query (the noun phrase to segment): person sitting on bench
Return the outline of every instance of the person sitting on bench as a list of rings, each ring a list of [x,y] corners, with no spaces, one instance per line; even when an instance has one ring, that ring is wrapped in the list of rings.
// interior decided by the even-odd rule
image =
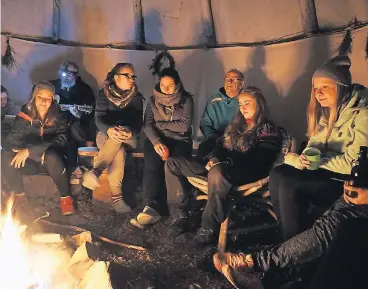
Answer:
[[[136,218],[131,219],[130,223],[139,228],[157,223],[163,216],[168,215],[167,195],[165,181],[164,164],[169,156],[190,156],[192,150],[191,127],[194,111],[194,104],[192,95],[186,91],[180,78],[178,71],[172,68],[164,68],[159,75],[159,81],[153,90],[153,96],[149,99],[145,113],[144,122],[144,130],[147,136],[144,142],[144,156],[143,191],[145,207],[142,212],[138,214]]]
[[[126,151],[137,148],[137,137],[141,129],[143,122],[143,96],[138,90],[135,81],[136,77],[133,65],[129,63],[118,63],[114,67],[107,75],[101,90],[97,98],[95,118],[98,130],[96,142],[100,150],[94,164],[93,170],[84,174],[82,185],[93,191],[99,184],[99,178],[105,168],[109,168],[108,175],[109,184],[112,194],[112,205],[115,211],[120,214],[128,212],[132,209],[124,202],[122,191],[122,185],[124,174],[126,155]]]
[[[200,161],[184,157],[169,158],[165,166],[167,193],[179,196],[178,205],[179,214],[178,219],[178,225],[187,218],[187,206],[188,196],[186,191],[187,177],[194,177],[199,175],[208,176],[208,200],[202,216],[202,225],[195,238],[197,243],[204,244],[210,243],[217,238],[220,225],[227,217],[227,202],[229,193],[232,187],[256,181],[267,177],[281,151],[282,143],[282,134],[280,129],[268,121],[268,109],[262,91],[254,87],[247,87],[239,96],[239,109],[233,120],[227,127],[223,136],[218,141],[218,145],[211,153],[209,159]]]
[[[22,106],[21,110],[16,117],[6,141],[6,147],[3,156],[2,164],[3,168],[2,172],[9,186],[7,193],[14,193],[16,198],[25,198],[25,192],[22,182],[22,174],[36,174],[42,172],[48,173],[56,185],[61,196],[60,203],[61,211],[63,215],[69,215],[75,212],[73,201],[71,196],[67,171],[64,156],[67,150],[69,131],[68,121],[61,112],[57,104],[54,100],[55,91],[53,85],[48,82],[40,82],[34,86],[30,101],[26,104]]]
[[[321,154],[320,159],[313,162],[307,159],[307,149],[300,155],[291,152],[286,155],[284,164],[275,168],[271,173],[269,181],[269,188],[272,202],[285,240],[289,239],[307,228],[312,221],[307,212],[311,203],[320,207],[329,208],[339,197],[342,190],[343,182],[334,180],[335,178],[343,180],[350,175],[353,161],[358,157],[360,146],[368,146],[368,89],[361,85],[352,83],[350,68],[351,62],[348,56],[340,55],[331,59],[315,71],[312,80],[312,88],[309,105],[307,110],[308,122],[308,132],[309,140],[306,148]]]
[[[197,154],[198,158],[204,157],[215,148],[217,138],[222,136],[227,126],[232,120],[238,110],[238,96],[244,86],[244,74],[238,70],[234,68],[226,73],[224,80],[224,86],[218,90],[215,94],[211,96],[206,106],[201,119],[200,125],[200,129],[205,138],[205,140],[199,145]]]
[[[69,120],[71,135],[68,152],[68,164],[69,168],[75,168],[77,164],[77,153],[78,147],[89,146],[93,146],[96,134],[96,129],[94,121],[94,117],[95,97],[93,91],[89,85],[85,82],[83,80],[79,74],[79,67],[73,62],[66,61],[60,65],[58,73],[60,78],[49,81],[55,86],[55,97],[63,112]]]

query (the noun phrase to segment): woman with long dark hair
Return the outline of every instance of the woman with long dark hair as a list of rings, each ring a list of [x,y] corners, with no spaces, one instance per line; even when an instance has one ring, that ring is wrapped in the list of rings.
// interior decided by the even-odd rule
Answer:
[[[196,240],[201,243],[207,243],[216,239],[220,225],[225,219],[227,215],[227,197],[232,187],[259,180],[267,176],[281,151],[282,139],[280,130],[268,121],[268,111],[265,98],[260,90],[254,87],[247,87],[238,97],[239,111],[226,129],[223,137],[218,139],[218,145],[204,162],[183,157],[179,158],[170,158],[165,165],[167,189],[169,193],[179,196],[178,205],[179,213],[178,220],[187,218],[187,194],[185,190],[187,183],[187,177],[203,175],[208,177],[208,200],[202,218],[202,226],[197,233]]]
[[[164,68],[159,76],[159,81],[153,91],[153,95],[149,101],[145,113],[144,124],[144,128],[147,138],[144,143],[144,154],[145,160],[144,164],[143,187],[143,192],[146,205],[142,212],[135,218],[131,220],[131,224],[142,229],[145,225],[153,224],[159,221],[161,217],[168,214],[166,189],[165,183],[164,165],[167,157],[190,156],[192,151],[191,128],[194,107],[192,95],[188,93],[185,89],[178,73],[175,69],[169,68]]]
[[[285,164],[274,169],[270,176],[269,186],[271,197],[285,241],[305,229],[311,223],[307,214],[310,203],[324,207],[328,207],[343,194],[343,180],[350,175],[353,163],[357,158],[361,146],[368,146],[368,134],[367,130],[368,114],[368,108],[367,88],[357,84],[352,84],[350,70],[351,61],[348,56],[341,55],[330,60],[314,72],[312,81],[313,85],[309,105],[307,110],[308,130],[309,141],[306,148],[301,155],[290,153],[285,156]],[[318,149],[321,154],[320,161],[312,162],[307,159],[307,152],[309,148]]]
[[[96,142],[100,150],[94,162],[93,170],[84,174],[83,182],[83,186],[93,190],[100,185],[99,181],[99,177],[104,169],[108,168],[108,178],[110,187],[112,194],[112,205],[117,213],[126,213],[132,209],[126,204],[123,198],[122,189],[126,156],[127,151],[137,148],[137,137],[141,129],[143,121],[143,98],[136,85],[135,81],[136,77],[133,65],[129,63],[118,63],[107,75],[99,94],[96,103],[95,119],[98,130]]]
[[[64,159],[68,142],[68,123],[61,113],[57,104],[54,100],[55,91],[53,85],[48,82],[40,82],[34,86],[31,98],[29,102],[23,106],[16,117],[6,141],[6,150],[3,155],[3,168],[2,172],[9,186],[7,193],[14,193],[16,197],[21,198],[25,196],[22,180],[22,173],[33,174],[41,172],[47,172],[55,183],[61,196],[60,203],[62,214],[67,215],[73,214],[75,210],[70,192],[69,182]]]

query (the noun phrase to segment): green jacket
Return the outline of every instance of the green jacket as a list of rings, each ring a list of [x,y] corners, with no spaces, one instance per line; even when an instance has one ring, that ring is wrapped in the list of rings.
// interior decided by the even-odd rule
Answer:
[[[335,172],[342,174],[350,174],[353,161],[357,159],[360,146],[368,146],[368,89],[360,85],[354,85],[352,96],[347,104],[340,113],[328,140],[326,142],[328,123],[324,120],[320,120],[321,129],[317,134],[310,138],[307,147],[316,147],[322,152],[320,168]],[[302,169],[299,159],[299,155],[290,152],[285,158],[285,163],[293,166],[297,168]]]

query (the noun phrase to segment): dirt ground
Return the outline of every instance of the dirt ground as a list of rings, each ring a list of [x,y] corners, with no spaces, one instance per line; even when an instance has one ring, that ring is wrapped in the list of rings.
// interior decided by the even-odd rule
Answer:
[[[103,250],[103,260],[112,261],[110,269],[112,283],[114,288],[129,289],[129,288],[156,289],[176,288],[195,289],[207,288],[212,289],[224,289],[233,287],[215,269],[212,264],[212,258],[217,246],[199,247],[192,241],[195,231],[200,220],[200,210],[203,204],[197,203],[192,215],[192,227],[185,233],[175,237],[172,231],[172,218],[168,217],[157,224],[144,230],[137,229],[129,224],[129,220],[134,217],[142,208],[142,196],[141,179],[132,173],[132,169],[127,169],[123,187],[124,195],[128,197],[135,206],[132,212],[120,216],[116,215],[109,205],[94,201],[89,199],[87,194],[77,185],[73,189],[78,205],[78,211],[75,215],[64,217],[60,215],[57,195],[49,196],[29,196],[26,202],[16,210],[23,222],[29,225],[36,219],[48,212],[51,213],[47,220],[56,223],[77,226],[117,241],[145,247],[148,251],[140,251],[132,249],[122,248],[112,245],[101,243]],[[230,235],[227,248],[231,251],[236,252],[240,250],[247,252],[264,247],[277,241],[279,233],[275,230],[265,232],[236,236]],[[255,208],[250,208],[246,215],[237,221],[240,226],[254,222],[262,223],[267,219],[266,215]],[[50,232],[57,232],[58,228],[41,226],[36,224],[34,229]]]

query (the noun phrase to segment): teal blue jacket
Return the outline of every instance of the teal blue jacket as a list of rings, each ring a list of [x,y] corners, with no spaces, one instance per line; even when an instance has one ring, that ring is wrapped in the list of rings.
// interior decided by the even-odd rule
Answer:
[[[237,97],[233,98],[228,97],[225,92],[224,88],[221,88],[216,94],[212,95],[207,104],[201,119],[200,125],[200,129],[202,133],[206,139],[212,138],[216,138],[222,136],[226,127],[232,120],[235,115],[239,110]]]

